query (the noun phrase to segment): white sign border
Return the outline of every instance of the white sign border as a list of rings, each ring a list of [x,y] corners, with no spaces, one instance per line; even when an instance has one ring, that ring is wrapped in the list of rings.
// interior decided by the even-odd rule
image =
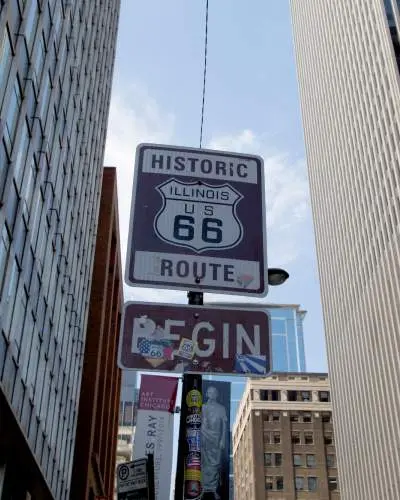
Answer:
[[[232,152],[180,146],[167,145],[152,143],[141,143],[136,146],[134,173],[133,180],[128,235],[124,277],[125,282],[128,286],[138,288],[163,289],[185,291],[189,290],[201,293],[219,294],[226,295],[237,295],[249,297],[266,297],[268,293],[267,233],[266,222],[265,178],[264,177],[264,162],[262,157],[258,155],[247,154]],[[262,253],[264,261],[264,273],[260,272],[259,277],[264,277],[264,289],[261,293],[252,292],[244,288],[239,290],[237,289],[219,288],[217,285],[213,288],[209,286],[203,288],[195,283],[193,287],[176,284],[163,284],[147,282],[145,283],[140,283],[130,280],[129,273],[130,265],[133,260],[132,249],[133,251],[133,224],[135,212],[135,198],[140,165],[139,161],[141,149],[151,148],[187,152],[193,152],[216,155],[229,156],[246,159],[254,159],[260,162],[261,197],[262,211],[262,241],[263,249]]]

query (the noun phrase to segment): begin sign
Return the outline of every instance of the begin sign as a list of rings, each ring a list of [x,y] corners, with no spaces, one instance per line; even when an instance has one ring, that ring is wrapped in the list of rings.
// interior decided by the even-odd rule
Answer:
[[[215,372],[234,374],[248,374],[265,376],[270,370],[270,336],[269,317],[267,312],[253,309],[226,307],[176,305],[172,304],[151,304],[139,302],[125,303],[118,359],[121,369],[129,369],[204,373]]]
[[[142,144],[137,147],[128,243],[126,274],[126,283],[133,286],[148,286],[158,288],[183,289],[258,296],[267,294],[266,230],[265,221],[263,162],[258,156],[207,150],[147,144]]]

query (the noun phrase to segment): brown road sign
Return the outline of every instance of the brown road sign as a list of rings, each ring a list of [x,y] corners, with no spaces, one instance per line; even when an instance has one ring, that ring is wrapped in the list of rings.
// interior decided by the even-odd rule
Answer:
[[[159,288],[181,289],[256,296],[266,295],[268,289],[266,250],[266,234],[263,165],[262,159],[258,156],[207,150],[148,144],[142,144],[137,147],[128,243],[127,260],[125,280],[130,286],[143,286]]]
[[[123,369],[149,370],[204,373],[215,372],[234,374],[248,374],[265,376],[270,370],[271,365],[270,354],[270,329],[268,312],[243,308],[144,303],[140,302],[130,302],[125,305],[120,337],[118,365]]]

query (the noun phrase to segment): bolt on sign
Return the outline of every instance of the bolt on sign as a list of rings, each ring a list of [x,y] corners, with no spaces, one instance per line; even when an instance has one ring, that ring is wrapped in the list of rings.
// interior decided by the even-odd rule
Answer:
[[[247,374],[265,376],[270,370],[270,328],[268,312],[244,308],[145,303],[141,302],[129,302],[124,305],[124,313],[121,328],[118,362],[121,369],[129,369],[200,373],[215,372],[240,375]]]
[[[143,286],[159,288],[183,289],[255,296],[264,296],[267,292],[266,236],[263,161],[258,156],[207,150],[148,144],[142,144],[137,147],[128,243],[127,262],[125,280],[130,286]]]

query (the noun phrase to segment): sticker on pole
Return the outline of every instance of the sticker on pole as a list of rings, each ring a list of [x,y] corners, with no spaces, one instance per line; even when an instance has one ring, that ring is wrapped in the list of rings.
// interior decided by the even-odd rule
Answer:
[[[128,243],[127,262],[125,279],[128,285],[176,289],[186,289],[219,293],[262,296],[267,293],[266,237],[263,162],[258,156],[207,150],[148,144],[142,144],[137,147]]]

